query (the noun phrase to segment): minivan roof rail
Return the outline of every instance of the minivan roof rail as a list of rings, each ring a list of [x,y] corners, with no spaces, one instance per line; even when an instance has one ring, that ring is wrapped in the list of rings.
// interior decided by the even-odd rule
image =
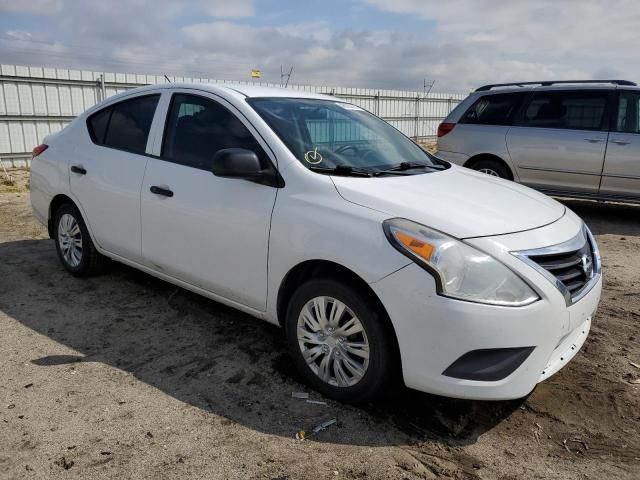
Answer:
[[[632,86],[638,86],[635,82],[624,80],[560,80],[558,81],[544,81],[522,82],[505,83],[484,85],[476,89],[475,92],[484,91],[488,91],[497,87],[520,86],[534,85],[547,86],[558,84],[600,84],[605,83],[617,85]]]

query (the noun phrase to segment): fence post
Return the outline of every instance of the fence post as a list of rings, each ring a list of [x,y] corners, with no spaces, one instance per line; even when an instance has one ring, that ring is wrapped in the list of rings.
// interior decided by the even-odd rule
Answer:
[[[418,142],[419,130],[419,113],[420,97],[418,93],[415,100],[415,141]]]
[[[378,116],[380,116],[380,91],[378,90],[375,96],[375,114]]]

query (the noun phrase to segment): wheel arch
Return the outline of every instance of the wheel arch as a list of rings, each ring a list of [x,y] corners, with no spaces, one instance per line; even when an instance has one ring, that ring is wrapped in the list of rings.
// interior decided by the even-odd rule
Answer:
[[[68,194],[64,193],[59,193],[53,197],[49,204],[47,224],[48,233],[50,238],[54,238],[54,221],[57,210],[63,205],[68,203],[74,206],[79,212],[89,233],[90,237],[98,251],[102,253],[98,243],[94,235],[90,224],[87,220],[87,216],[81,207],[78,201],[77,201]]]
[[[282,281],[277,296],[277,321],[280,326],[284,327],[287,306],[297,286],[310,279],[326,277],[348,282],[350,286],[354,287],[375,305],[382,314],[382,319],[387,330],[392,337],[392,342],[396,364],[401,368],[399,346],[395,330],[386,309],[377,295],[365,280],[349,268],[331,261],[318,259],[304,261],[291,268]]]
[[[463,166],[469,168],[474,168],[475,165],[481,161],[485,160],[489,160],[496,161],[500,163],[505,166],[509,173],[512,181],[515,178],[513,170],[509,164],[502,158],[494,154],[486,153],[480,153],[472,156],[465,162]]]
[[[54,221],[57,210],[63,205],[68,203],[73,205],[77,208],[79,207],[72,198],[65,194],[56,194],[52,199],[49,205],[48,213],[47,226],[49,237],[52,238],[54,237]]]

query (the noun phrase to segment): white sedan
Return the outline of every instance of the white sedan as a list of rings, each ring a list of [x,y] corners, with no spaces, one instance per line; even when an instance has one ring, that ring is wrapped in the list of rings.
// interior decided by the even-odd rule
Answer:
[[[598,250],[593,237],[579,217],[558,202],[525,187],[450,164],[431,156],[387,123],[360,108],[328,96],[250,86],[170,84],[129,90],[95,106],[34,149],[31,176],[34,217],[47,225],[62,264],[74,276],[88,276],[102,271],[108,257],[283,327],[293,361],[308,383],[329,397],[352,402],[364,401],[381,393],[395,381],[403,381],[408,387],[445,396],[479,399],[509,399],[525,396],[540,382],[557,371],[575,355],[587,337],[600,296],[602,282]]]

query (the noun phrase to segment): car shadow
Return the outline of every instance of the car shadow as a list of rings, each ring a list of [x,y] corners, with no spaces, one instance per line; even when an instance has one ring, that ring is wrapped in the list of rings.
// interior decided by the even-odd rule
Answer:
[[[73,355],[34,355],[30,363],[44,369],[87,362],[99,362],[130,373],[140,380],[183,402],[258,431],[291,438],[299,428],[308,429],[331,418],[337,418],[337,425],[314,437],[313,441],[375,446],[401,444],[417,438],[457,445],[473,444],[481,434],[494,427],[522,405],[523,401],[501,402],[479,402],[447,399],[402,388],[388,394],[383,400],[359,406],[346,405],[323,398],[300,382],[288,359],[281,329],[133,269],[114,263],[107,274],[81,280],[68,274],[59,264],[52,240],[26,240],[0,243],[0,310],[25,326],[77,352]],[[312,404],[291,397],[291,392],[308,392],[311,399],[325,401],[327,405]]]
[[[635,205],[592,201],[588,200],[580,200],[558,199],[577,214],[584,220],[595,235],[610,234],[625,236],[640,236],[640,205]]]

